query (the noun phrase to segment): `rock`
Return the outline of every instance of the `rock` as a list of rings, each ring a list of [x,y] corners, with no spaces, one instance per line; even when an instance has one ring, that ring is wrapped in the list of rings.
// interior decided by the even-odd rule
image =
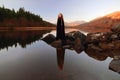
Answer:
[[[99,37],[101,37],[99,36],[103,34],[101,33],[96,33],[92,34],[94,33],[89,33],[88,35],[87,33],[86,42],[87,43],[96,43],[100,41]]]
[[[101,42],[108,42],[109,40],[109,36],[110,38],[111,33],[106,33],[108,32],[105,33],[99,32],[97,33],[91,33],[87,34],[86,41],[86,43],[89,43],[87,44],[92,43],[96,43],[94,44]]]
[[[116,40],[120,39],[119,38],[118,34],[114,34],[116,33],[112,34],[111,35],[109,39],[112,40],[110,41]]]
[[[120,39],[120,32],[116,34],[118,34],[119,41]]]
[[[74,45],[74,41],[68,40],[66,40],[66,45],[70,45],[73,46]]]
[[[120,40],[116,40],[111,42],[114,46],[114,49],[120,49]]]
[[[75,38],[85,39],[86,36],[82,33],[79,31],[75,31],[73,35]]]
[[[50,45],[56,48],[62,48],[62,41],[61,40],[57,40],[57,41],[52,42]]]
[[[76,40],[78,37],[83,45],[85,44],[86,35],[85,35],[79,31],[75,31],[73,35],[73,36]]]
[[[100,33],[89,33],[86,38],[86,43],[88,48],[88,46],[92,48],[92,49],[99,50],[100,50],[99,48],[103,49],[102,50],[106,50],[119,49],[120,47],[120,42],[119,37],[117,33],[113,33],[109,32],[104,33],[98,32]]]
[[[118,59],[113,59],[110,63],[109,68],[110,70],[120,73],[120,60]]]
[[[73,49],[78,53],[82,52],[84,50],[84,46],[81,42],[80,38],[77,38],[74,43]]]
[[[72,31],[74,32],[70,32],[66,34],[66,38],[65,41],[57,40],[56,39],[54,35],[50,34],[43,38],[42,40],[56,48],[60,48],[62,47],[66,49],[73,49],[78,53],[79,53],[84,50],[87,49],[89,49],[99,51],[112,50],[116,49],[120,49],[120,44],[119,35],[118,35],[119,33],[108,32],[104,33],[100,32],[96,33],[89,33],[87,36],[87,37],[82,33],[78,31]],[[63,45],[62,43],[63,41]]]
[[[113,49],[117,50],[120,49],[120,40],[113,40],[115,41],[107,42],[101,42],[99,43],[99,47],[104,50],[115,50]]]
[[[86,49],[90,50],[103,51],[98,45],[90,44],[89,43]]]
[[[114,55],[114,59],[120,59],[120,55],[118,56],[119,55]]]
[[[114,47],[114,44],[110,43],[103,42],[99,43],[99,47],[104,50],[109,50],[114,49],[115,45]]]
[[[49,34],[43,38],[41,39],[44,41],[49,44],[50,44],[56,40],[55,36],[51,34]]]
[[[75,39],[72,35],[72,33],[66,33],[65,37],[67,41],[68,40],[74,41]]]
[[[73,47],[70,45],[64,45],[63,48],[66,49],[71,49]]]
[[[118,24],[118,25],[111,28],[111,31],[114,32],[120,32],[120,24]]]

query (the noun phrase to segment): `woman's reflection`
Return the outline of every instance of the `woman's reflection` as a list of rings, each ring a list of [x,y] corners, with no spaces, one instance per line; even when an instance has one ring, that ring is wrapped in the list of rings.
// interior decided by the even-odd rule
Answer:
[[[57,56],[57,63],[60,70],[62,70],[63,69],[64,61],[65,49],[61,48],[56,48]]]

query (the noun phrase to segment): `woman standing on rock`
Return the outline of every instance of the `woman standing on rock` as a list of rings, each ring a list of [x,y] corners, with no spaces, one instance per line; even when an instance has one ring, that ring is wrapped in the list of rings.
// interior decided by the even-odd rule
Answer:
[[[63,42],[65,39],[65,32],[64,21],[62,13],[61,12],[58,16],[57,23],[57,35],[56,33],[57,37],[56,39],[61,39]]]

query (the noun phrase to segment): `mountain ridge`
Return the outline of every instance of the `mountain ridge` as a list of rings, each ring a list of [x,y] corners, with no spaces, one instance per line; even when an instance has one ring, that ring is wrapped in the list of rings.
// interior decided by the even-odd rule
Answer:
[[[90,32],[109,32],[111,27],[113,27],[120,24],[120,11],[117,11],[106,15],[105,16],[96,18],[92,20],[87,23],[79,25],[78,27],[82,30]]]

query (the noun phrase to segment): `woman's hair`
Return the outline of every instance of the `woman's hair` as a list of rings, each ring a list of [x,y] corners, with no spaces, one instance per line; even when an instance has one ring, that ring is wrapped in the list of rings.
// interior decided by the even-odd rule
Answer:
[[[63,14],[61,13],[59,13],[58,18],[64,19],[63,18]]]

